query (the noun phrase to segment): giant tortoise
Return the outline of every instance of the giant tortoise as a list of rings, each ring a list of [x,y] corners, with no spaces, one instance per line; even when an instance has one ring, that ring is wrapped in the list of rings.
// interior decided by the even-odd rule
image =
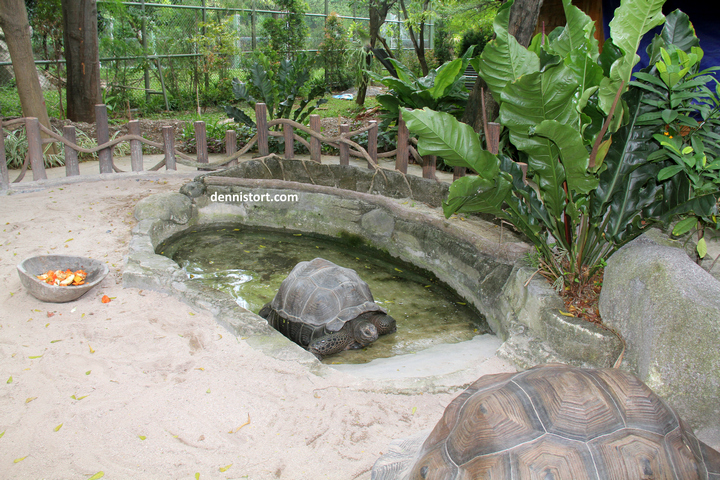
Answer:
[[[378,336],[396,331],[396,322],[387,312],[376,304],[368,286],[353,269],[341,267],[321,257],[313,260],[298,263],[282,283],[274,299],[263,307],[259,313],[273,327],[284,335],[320,358],[348,349],[361,348],[377,340]]]
[[[588,369],[552,364],[517,373],[489,375],[480,378],[448,405],[442,418],[431,433],[392,443],[389,452],[378,460],[372,470],[372,480],[458,480],[462,479],[519,480],[603,480],[720,479],[720,454],[698,440],[692,431],[667,404],[635,376],[616,369]]]

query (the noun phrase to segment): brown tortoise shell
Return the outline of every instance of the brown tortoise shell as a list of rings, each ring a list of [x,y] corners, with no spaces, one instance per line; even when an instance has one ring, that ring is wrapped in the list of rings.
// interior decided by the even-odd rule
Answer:
[[[442,418],[423,444],[407,477],[374,475],[373,479],[402,478],[430,480],[488,479],[509,480],[540,479],[544,480],[709,479],[720,479],[720,454],[698,440],[692,431],[667,404],[635,376],[616,369],[587,369],[555,364],[534,368],[520,373],[488,375],[476,381],[447,407]]]

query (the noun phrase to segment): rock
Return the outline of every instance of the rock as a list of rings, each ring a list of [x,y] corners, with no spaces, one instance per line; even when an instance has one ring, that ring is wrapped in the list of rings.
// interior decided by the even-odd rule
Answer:
[[[667,401],[693,426],[699,437],[717,435],[720,430],[720,307],[720,282],[692,261],[683,250],[661,244],[644,235],[619,250],[608,260],[600,300],[600,312],[604,322],[619,331],[627,345],[623,368],[630,370]]]
[[[190,219],[192,215],[192,202],[188,196],[178,193],[160,193],[142,199],[137,205],[135,209],[135,218],[139,221],[150,219],[169,221],[179,224],[186,224]]]

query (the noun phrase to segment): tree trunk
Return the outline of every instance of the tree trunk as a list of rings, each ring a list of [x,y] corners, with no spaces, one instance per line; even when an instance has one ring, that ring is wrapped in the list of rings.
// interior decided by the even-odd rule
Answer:
[[[384,23],[388,12],[397,0],[370,0],[369,5],[369,34],[370,38],[369,43],[370,50],[368,52],[368,69],[370,62],[372,49],[375,48],[378,39],[380,39],[391,58],[393,57],[392,53],[384,41],[379,34],[381,27]],[[365,99],[367,87],[367,82],[363,82],[358,88],[358,93],[356,99],[357,105],[363,105]]]
[[[79,121],[91,123],[95,123],[95,105],[101,103],[97,19],[97,8],[95,0],[62,0],[62,6],[64,26],[64,37],[67,74],[67,117],[73,121]]]
[[[514,36],[520,44],[526,47],[530,44],[538,19],[543,0],[516,0],[511,8],[509,22],[509,33]],[[485,90],[485,110],[488,121],[492,121],[498,116],[499,106],[492,97],[484,81],[478,75],[462,118],[462,122],[470,125],[478,133],[482,128],[482,112],[481,88]]]
[[[425,22],[423,20],[419,25],[419,42],[414,32],[412,25],[408,22],[408,32],[410,37],[423,74],[423,76],[428,76],[429,70],[425,56],[424,33]],[[410,19],[404,0],[400,0],[400,4],[406,21],[409,21]],[[423,3],[423,12],[428,10],[430,1],[426,0]]]
[[[25,4],[23,0],[0,0],[0,26],[5,34],[5,38],[11,58],[17,88],[24,117],[36,117],[44,127],[50,128],[49,116],[40,84],[32,50],[30,30]],[[54,145],[50,145],[49,153],[55,153]]]

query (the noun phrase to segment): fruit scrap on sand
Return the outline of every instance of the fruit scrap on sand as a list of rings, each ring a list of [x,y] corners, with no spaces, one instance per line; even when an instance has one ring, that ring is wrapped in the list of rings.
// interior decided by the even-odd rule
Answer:
[[[76,286],[84,284],[87,273],[81,269],[74,272],[69,269],[64,271],[60,270],[53,271],[51,270],[43,274],[37,276],[38,279],[50,285],[59,286]]]

